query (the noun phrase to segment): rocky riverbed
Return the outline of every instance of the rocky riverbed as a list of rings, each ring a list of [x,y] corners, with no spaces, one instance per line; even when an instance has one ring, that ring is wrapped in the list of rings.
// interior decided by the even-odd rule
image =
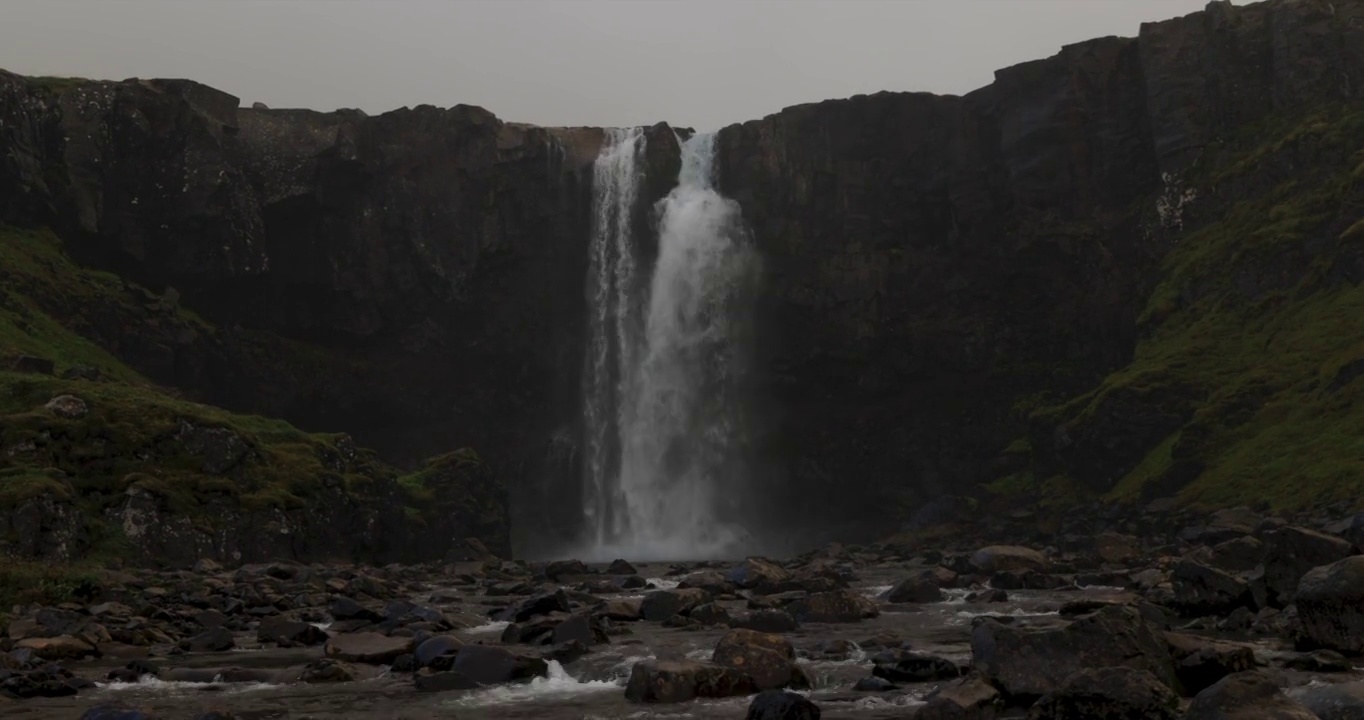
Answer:
[[[0,716],[7,718],[465,718],[925,718],[1357,718],[1364,709],[1364,678],[1351,658],[1364,650],[1364,556],[1358,556],[1352,521],[1309,529],[1240,510],[1218,513],[1207,523],[1147,537],[1105,532],[1052,547],[883,544],[864,547],[836,546],[784,562],[756,558],[706,563],[588,565],[574,561],[531,564],[495,559],[422,566],[255,565],[232,569],[201,561],[192,571],[109,571],[87,602],[15,609],[0,646]]]

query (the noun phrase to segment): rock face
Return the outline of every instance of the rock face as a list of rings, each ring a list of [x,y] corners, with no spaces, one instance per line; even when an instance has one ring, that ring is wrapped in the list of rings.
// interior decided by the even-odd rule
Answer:
[[[1307,645],[1332,649],[1349,654],[1364,654],[1364,556],[1354,556],[1320,567],[1315,568],[1305,574],[1298,585],[1295,599],[1299,617],[1301,640]]]
[[[1068,46],[1055,56],[998,71],[992,84],[962,97],[891,92],[800,106],[720,131],[716,172],[722,190],[741,204],[769,280],[758,303],[755,374],[764,393],[752,439],[772,514],[818,543],[823,530],[873,537],[895,527],[899,511],[1032,466],[1037,477],[1062,476],[1104,492],[1165,440],[1193,423],[1192,408],[1160,398],[1160,390],[1202,397],[1174,384],[1131,382],[1088,403],[1026,420],[1038,397],[1076,398],[1132,359],[1164,259],[1189,230],[1218,216],[1246,191],[1283,184],[1277,175],[1322,159],[1305,158],[1257,173],[1256,187],[1184,185],[1209,147],[1281,112],[1354,101],[1354,79],[1364,75],[1364,12],[1356,3],[1270,1],[1248,5],[1217,3],[1188,17],[1144,25],[1138,38],[1106,38]],[[54,308],[136,371],[195,400],[286,419],[308,430],[344,430],[404,468],[459,444],[476,448],[512,491],[514,525],[550,549],[572,539],[580,522],[580,400],[592,167],[601,130],[537,128],[503,121],[482,108],[418,106],[378,115],[244,107],[236,97],[187,80],[51,83],[4,73],[0,75],[0,224],[54,228],[75,258],[172,297],[212,325],[212,333],[76,307]],[[679,160],[672,127],[647,129],[646,173],[635,214],[642,218],[675,177]],[[1332,252],[1331,282],[1358,283],[1364,262],[1354,256],[1341,228],[1310,229],[1322,242],[1294,245],[1292,268]],[[1181,464],[1160,481],[1181,486],[1200,473],[1196,424],[1170,456]],[[1260,297],[1282,279],[1271,271],[1239,278],[1244,295]],[[1169,290],[1175,304],[1198,299],[1199,282]],[[253,536],[267,537],[268,521],[252,518]],[[50,361],[23,363],[32,372],[53,372]],[[1018,438],[1027,450],[1000,453]]]
[[[1035,699],[1058,689],[1066,679],[1083,670],[1116,667],[1147,671],[1168,687],[1179,688],[1172,660],[1165,642],[1145,621],[1137,610],[1129,607],[1114,606],[1100,610],[1063,628],[1044,630],[1019,629],[990,619],[979,620],[971,633],[972,667],[1010,698]]]

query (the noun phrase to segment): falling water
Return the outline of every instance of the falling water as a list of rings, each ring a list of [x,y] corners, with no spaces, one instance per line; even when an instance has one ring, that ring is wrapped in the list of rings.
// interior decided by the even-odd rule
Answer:
[[[594,168],[594,210],[590,256],[590,292],[587,376],[585,380],[584,405],[586,484],[584,515],[595,546],[603,545],[624,532],[620,485],[614,481],[619,472],[620,413],[631,378],[638,335],[639,313],[637,309],[632,220],[640,179],[639,167],[646,140],[641,128],[610,130]]]
[[[620,184],[639,180],[633,165],[627,170],[621,155],[639,161],[635,135],[617,134],[596,163],[597,217],[592,256],[595,288],[590,346],[592,373],[585,413],[589,437],[587,513],[593,532],[590,554],[648,559],[700,558],[730,554],[748,540],[735,523],[736,503],[748,475],[743,460],[746,427],[740,394],[746,362],[749,296],[756,278],[757,261],[749,246],[738,205],[713,189],[714,135],[696,135],[682,144],[682,166],[677,186],[659,204],[659,249],[645,304],[632,303],[629,287],[637,272],[630,249],[629,207],[637,193]]]

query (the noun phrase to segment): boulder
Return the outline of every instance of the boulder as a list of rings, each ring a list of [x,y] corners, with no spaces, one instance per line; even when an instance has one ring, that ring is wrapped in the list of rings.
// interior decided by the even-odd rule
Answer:
[[[573,615],[556,625],[552,630],[550,642],[556,644],[578,641],[587,646],[610,643],[602,624],[593,616],[585,611]]]
[[[457,654],[464,643],[458,638],[446,635],[428,637],[417,645],[414,651],[414,663],[417,668],[428,667],[436,663],[438,659],[451,657]]]
[[[713,653],[712,662],[737,669],[746,673],[759,690],[786,688],[804,689],[811,687],[810,679],[797,664],[795,650],[791,643],[780,635],[763,633],[742,629],[736,629],[728,632],[718,643]]]
[[[789,572],[773,561],[758,557],[750,557],[730,570],[725,577],[727,581],[737,587],[765,593],[772,592],[780,592],[789,588],[784,586],[793,579]]]
[[[1032,706],[1028,716],[1030,720],[1175,720],[1179,717],[1179,698],[1170,688],[1147,671],[1125,667],[1108,667],[1082,670],[1067,678],[1055,691],[1044,696]]]
[[[548,676],[548,664],[541,658],[516,654],[503,648],[481,645],[464,645],[456,655],[450,670],[460,673],[472,681],[482,684],[494,684],[524,680]]]
[[[1338,537],[1299,527],[1287,526],[1264,533],[1261,537],[1264,548],[1264,565],[1263,580],[1267,594],[1268,606],[1283,607],[1292,602],[1300,581],[1306,573],[1314,568],[1327,565],[1350,556],[1353,552],[1352,544]]]
[[[917,720],[993,720],[1004,706],[1003,698],[998,690],[979,676],[970,676],[958,682],[939,687],[925,698],[926,702],[913,716]]]
[[[616,559],[608,566],[606,573],[614,575],[624,575],[628,576],[637,574],[636,568],[624,559]]]
[[[50,638],[28,638],[18,641],[14,647],[19,650],[26,650],[31,651],[33,655],[44,660],[52,661],[73,660],[89,657],[98,656],[98,652],[94,645],[78,638],[64,635]]]
[[[888,602],[897,604],[904,603],[927,603],[941,601],[943,596],[939,583],[937,574],[930,570],[925,570],[900,581],[885,593],[884,597]]]
[[[629,622],[642,620],[642,598],[632,598],[626,599],[618,598],[609,600],[600,606],[599,613],[610,620]]]
[[[1288,695],[1321,720],[1364,720],[1364,680],[1337,684],[1314,684],[1289,691]]]
[[[726,609],[722,606],[715,603],[707,603],[694,609],[688,614],[691,618],[702,625],[728,625],[731,619]]]
[[[1262,673],[1250,671],[1229,675],[1196,695],[1184,715],[1184,720],[1316,720],[1316,716],[1299,703],[1285,695],[1274,681]]]
[[[1022,573],[1028,571],[1047,572],[1051,565],[1042,553],[1024,546],[984,546],[970,557],[970,564],[978,573],[991,574],[1001,572]]]
[[[1212,685],[1228,675],[1239,672],[1254,669],[1256,663],[1252,646],[1239,643],[1217,640],[1176,632],[1165,632],[1164,636],[1176,665],[1175,670],[1186,694],[1195,694]]]
[[[697,588],[678,588],[669,590],[657,590],[646,594],[641,604],[641,616],[648,621],[663,621],[675,615],[687,615],[693,608],[712,601],[708,592]]]
[[[1330,650],[1319,650],[1312,652],[1302,653],[1284,658],[1282,662],[1284,667],[1305,672],[1330,673],[1349,672],[1354,669],[1353,663],[1338,652]]]
[[[60,418],[73,420],[81,418],[89,413],[89,408],[86,402],[80,398],[73,395],[64,394],[54,397],[45,404],[45,409]]]
[[[552,582],[559,582],[566,577],[586,575],[590,573],[589,569],[583,562],[576,560],[562,560],[551,562],[545,567],[544,574],[546,578]]]
[[[744,720],[820,720],[821,712],[818,706],[803,696],[782,690],[768,690],[758,694],[750,703]]]
[[[816,593],[794,601],[788,608],[793,617],[800,623],[851,623],[878,616],[879,610],[875,602],[857,593],[846,590],[838,590],[828,592]]]
[[[1225,541],[1201,553],[1200,557],[1205,558],[1207,564],[1226,572],[1235,573],[1243,573],[1251,571],[1263,562],[1265,551],[1263,543],[1253,536],[1245,536]]]
[[[224,627],[215,627],[185,640],[180,643],[180,647],[191,652],[224,652],[235,647],[234,635]]]
[[[1294,598],[1298,616],[1298,640],[1303,649],[1333,649],[1349,655],[1364,655],[1364,556],[1353,556],[1310,570],[1301,578]]]
[[[1246,581],[1238,577],[1184,557],[1175,567],[1170,576],[1174,594],[1173,605],[1185,615],[1225,614],[1237,608],[1253,605],[1249,586]]]
[[[978,619],[971,633],[972,667],[1009,697],[1024,700],[1035,699],[1055,690],[1070,676],[1082,670],[1121,666],[1148,671],[1173,690],[1178,688],[1173,661],[1165,641],[1134,607],[1116,606],[1105,608],[1062,627],[1041,630],[1020,628],[989,618]]]
[[[567,594],[562,588],[552,593],[541,594],[530,597],[502,611],[497,615],[497,619],[513,622],[524,622],[538,616],[547,615],[554,612],[570,612],[572,608]]]
[[[412,637],[392,637],[372,632],[362,632],[337,635],[329,639],[323,649],[326,657],[344,661],[366,664],[390,664],[400,656],[413,652],[415,643]]]
[[[720,595],[735,592],[735,587],[726,579],[724,574],[714,570],[703,570],[688,574],[679,581],[678,588],[699,588],[713,595]]]
[[[648,660],[635,663],[626,686],[625,696],[628,701],[638,703],[673,703],[684,702],[697,698],[717,698],[750,695],[758,690],[752,679],[742,671],[729,666],[691,661]]]
[[[359,620],[373,623],[381,621],[383,618],[381,614],[367,607],[348,597],[337,597],[328,607],[329,614],[337,621]]]
[[[873,676],[883,678],[892,682],[924,682],[956,678],[963,674],[961,669],[956,663],[941,657],[904,650],[881,653],[873,658]]]

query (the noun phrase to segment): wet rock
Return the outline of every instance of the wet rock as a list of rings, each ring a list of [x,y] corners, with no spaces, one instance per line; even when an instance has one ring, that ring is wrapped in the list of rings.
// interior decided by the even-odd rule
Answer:
[[[555,615],[538,617],[525,622],[511,624],[505,628],[500,639],[503,644],[535,644],[548,641],[557,625],[563,620],[563,614],[557,613]]]
[[[762,609],[731,618],[729,622],[729,627],[748,629],[766,633],[779,633],[792,632],[799,629],[799,623],[788,611],[776,609]]]
[[[1300,581],[1306,573],[1314,568],[1327,565],[1350,556],[1353,552],[1353,545],[1341,538],[1300,527],[1288,526],[1264,533],[1262,537],[1264,548],[1264,563],[1263,580],[1267,594],[1268,606],[1283,607],[1292,601]]]
[[[1050,563],[1042,553],[1025,547],[1013,546],[988,546],[977,551],[970,557],[970,564],[976,571],[986,574],[992,574],[1002,572],[1021,573],[1029,571],[1044,572],[1049,571]]]
[[[371,632],[338,635],[329,639],[324,648],[325,657],[351,662],[366,664],[390,664],[401,655],[414,652],[414,639],[410,637],[393,637]]]
[[[838,590],[829,592],[811,594],[807,597],[794,601],[788,608],[793,617],[800,623],[814,622],[831,623],[851,623],[878,616],[880,611],[875,602],[857,593],[846,590]]]
[[[461,673],[469,679],[482,684],[495,684],[548,676],[548,665],[542,658],[515,654],[503,648],[480,645],[464,645],[456,655],[451,670]]]
[[[881,677],[874,676],[859,679],[853,688],[854,691],[863,692],[887,692],[898,690],[899,686]]]
[[[701,625],[728,625],[731,619],[727,611],[723,606],[713,603],[708,603],[694,608],[688,616]]]
[[[553,660],[565,666],[576,661],[591,652],[587,645],[577,640],[573,640],[556,645],[540,656],[546,661]]]
[[[601,607],[600,614],[611,620],[628,622],[642,620],[642,599],[612,599],[605,602]]]
[[[328,634],[324,631],[312,624],[280,617],[274,617],[262,620],[257,630],[257,640],[262,643],[271,642],[283,647],[312,646],[324,644],[328,638]]]
[[[14,647],[19,650],[27,650],[32,652],[35,657],[50,661],[73,660],[97,656],[98,652],[94,645],[79,638],[64,635],[50,638],[28,638],[18,641]]]
[[[899,582],[886,592],[885,599],[891,603],[930,603],[942,600],[943,594],[940,588],[937,574],[930,570],[926,570],[904,579]]]
[[[1364,556],[1354,556],[1310,570],[1302,577],[1295,596],[1295,603],[1298,615],[1298,643],[1304,649],[1331,649],[1350,655],[1364,654]]]
[[[686,615],[694,608],[711,601],[711,597],[706,591],[695,588],[679,588],[668,590],[656,590],[646,594],[641,604],[641,616],[648,621],[663,621],[675,615]]]
[[[552,582],[558,582],[567,577],[591,574],[589,569],[583,562],[576,560],[562,560],[551,562],[545,567],[544,573],[545,577]]]
[[[1300,704],[1286,696],[1270,678],[1259,672],[1250,671],[1229,675],[1196,695],[1184,715],[1184,720],[1315,720],[1316,716]]]
[[[729,632],[718,641],[711,662],[741,670],[749,676],[759,690],[786,688],[804,689],[811,687],[810,679],[797,664],[795,650],[789,641],[779,635],[740,629],[736,629]]]
[[[513,622],[524,622],[537,616],[546,615],[555,612],[571,612],[571,605],[567,593],[560,589],[552,593],[538,595],[528,598],[517,604],[506,609],[498,615],[498,619]]]
[[[818,706],[801,695],[780,690],[769,690],[760,693],[753,699],[747,710],[745,720],[820,720],[821,712]]]
[[[1246,573],[1254,569],[1263,562],[1265,550],[1263,543],[1253,536],[1245,536],[1225,541],[1201,552],[1192,555],[1201,562],[1229,573]]]
[[[753,681],[746,673],[728,666],[692,661],[649,660],[635,663],[625,689],[625,696],[628,701],[638,703],[673,703],[684,702],[697,698],[718,698],[748,695],[758,691]]]
[[[1006,589],[999,588],[970,593],[965,598],[966,602],[973,604],[1003,603],[1009,601],[1009,595]]]
[[[232,632],[222,627],[216,627],[184,640],[180,644],[181,649],[191,652],[223,652],[236,647]]]
[[[979,676],[970,676],[956,683],[945,685],[932,692],[925,698],[926,702],[913,717],[917,720],[993,720],[1003,707],[1004,701],[999,691]]]
[[[1177,632],[1165,632],[1164,636],[1176,665],[1176,674],[1186,693],[1192,695],[1214,684],[1227,675],[1253,669],[1256,665],[1252,646],[1243,644],[1211,639]]]
[[[118,704],[103,704],[88,709],[80,716],[80,720],[156,720],[156,716],[139,709]]]
[[[1248,584],[1240,578],[1186,558],[1176,565],[1171,575],[1171,580],[1174,594],[1173,603],[1176,608],[1186,615],[1203,615],[1227,613],[1239,607],[1245,607],[1253,604]]]
[[[1345,683],[1324,685],[1311,685],[1290,691],[1288,695],[1321,720],[1364,720],[1364,680]]]
[[[311,684],[352,682],[356,679],[356,673],[353,667],[345,663],[327,658],[318,658],[304,666],[299,672],[298,681]]]
[[[1330,673],[1349,672],[1353,670],[1353,664],[1341,654],[1330,650],[1319,650],[1314,652],[1298,654],[1284,659],[1283,665],[1288,668],[1308,672]]]
[[[422,669],[414,675],[413,681],[415,689],[421,692],[440,692],[476,689],[483,686],[459,672],[453,671],[434,671],[430,669]]]
[[[956,678],[963,674],[961,669],[953,662],[941,657],[904,650],[881,653],[873,658],[874,666],[872,672],[874,676],[884,678],[893,682],[923,682]]]
[[[414,654],[405,654],[395,658],[389,669],[393,673],[410,673],[415,672],[418,668],[417,662]]]
[[[636,575],[637,571],[635,567],[624,559],[616,559],[608,566],[606,573],[614,575]]]
[[[738,588],[754,590],[761,593],[779,592],[791,589],[788,585],[793,578],[789,572],[776,563],[765,558],[751,557],[730,570],[726,576],[726,580]]]
[[[588,646],[600,644],[606,644],[610,642],[605,630],[601,625],[592,615],[585,613],[578,613],[566,619],[554,627],[551,638],[551,642],[556,645],[576,641]]]
[[[80,398],[73,395],[59,395],[51,399],[44,405],[45,409],[58,417],[65,419],[79,419],[89,413],[89,408],[86,402]]]
[[[680,588],[699,588],[713,595],[721,595],[735,592],[736,588],[720,572],[712,570],[704,570],[691,573],[683,577],[678,586]]]
[[[329,614],[337,621],[349,621],[356,620],[371,623],[376,623],[382,621],[384,617],[377,612],[362,605],[351,598],[343,597],[337,597],[328,607]]]
[[[992,588],[1008,590],[1019,590],[1023,589],[1038,590],[1054,589],[1069,586],[1070,582],[1063,578],[1042,572],[1029,570],[1020,572],[1010,571],[997,572],[990,578],[990,584]]]
[[[1122,667],[1083,670],[1067,678],[1057,690],[1041,698],[1030,710],[1028,717],[1032,720],[1092,720],[1099,717],[1108,720],[1175,720],[1178,716],[1179,698],[1172,690],[1147,671]]]
[[[432,666],[438,658],[455,655],[465,643],[458,638],[446,635],[441,635],[428,638],[419,643],[414,652],[414,663],[417,668]]]
[[[649,583],[646,578],[638,575],[634,575],[626,578],[622,581],[621,586],[624,589],[638,589],[648,587]]]
[[[1074,621],[1064,627],[1042,630],[1019,628],[988,618],[978,619],[971,634],[972,666],[986,679],[1013,699],[1035,699],[1057,689],[1066,678],[1080,670],[1122,666],[1149,671],[1169,687],[1178,688],[1171,655],[1165,642],[1136,609],[1129,607],[1109,607]]]

